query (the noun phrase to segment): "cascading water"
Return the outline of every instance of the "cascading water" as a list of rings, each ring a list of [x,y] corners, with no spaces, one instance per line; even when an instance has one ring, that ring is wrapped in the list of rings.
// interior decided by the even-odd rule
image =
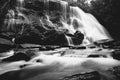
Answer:
[[[62,11],[64,19],[66,20],[67,14],[67,9],[68,3],[64,1],[60,1],[62,7]]]
[[[109,34],[105,28],[100,24],[94,16],[88,13],[86,13],[81,9],[77,7],[70,7],[70,10],[72,14],[72,16],[69,16],[72,18],[72,22],[73,24],[75,20],[78,25],[75,26],[72,24],[75,30],[79,30],[80,31],[84,34],[85,37],[84,42],[86,38],[87,40],[88,38],[88,42],[91,42],[89,43],[96,41],[96,40],[107,39],[111,39],[111,38]]]
[[[23,7],[24,0],[18,0],[18,5],[19,7]]]
[[[78,7],[71,6],[69,7],[70,9],[69,13],[70,17],[69,18],[71,23],[69,25],[66,20],[63,21],[62,24],[63,22],[63,27],[67,28],[69,31],[69,32],[73,34],[75,31],[79,31],[84,34],[85,37],[83,41],[83,44],[88,44],[98,40],[107,39],[111,39],[110,35],[109,34],[105,28],[101,25],[93,15],[89,13],[85,13],[83,10]],[[66,11],[68,10],[65,10],[67,8],[65,7],[64,7],[64,11]],[[63,2],[64,2],[63,0],[62,3],[60,4],[64,4]],[[70,42],[69,40],[68,42]]]
[[[39,16],[40,20],[39,18],[39,24],[41,24],[41,23],[46,25],[46,24],[53,27],[53,28],[58,29],[59,32],[59,28],[56,28],[56,23],[55,23],[50,19],[51,11],[50,12],[51,8],[49,11],[49,7],[50,9],[52,5],[50,5],[50,1],[55,2],[57,5],[59,2],[60,8],[60,10],[57,10],[63,14],[61,14],[60,23],[62,24],[62,28],[63,28],[67,29],[70,34],[75,35],[73,34],[77,31],[80,31],[83,35],[84,33],[84,39],[82,43],[83,44],[85,45],[93,42],[97,40],[107,39],[111,39],[110,35],[109,34],[105,28],[101,25],[93,15],[89,13],[85,13],[83,10],[78,7],[74,6],[70,6],[68,2],[70,1],[54,0],[38,0],[41,1],[44,3],[44,7],[46,11],[45,16],[46,14],[46,19],[43,19],[47,22],[43,23],[43,21],[40,22],[41,18]],[[22,10],[24,3],[23,5],[24,1],[23,3],[24,0],[18,0],[19,2],[17,8],[19,9],[15,11],[19,12],[18,13],[18,16],[25,19],[25,20],[22,21],[28,24],[30,24],[31,20],[29,20],[29,18],[22,13],[21,8]],[[74,45],[72,41],[71,37],[70,37],[66,35],[65,35],[68,41],[69,46],[70,45],[72,44]],[[14,20],[14,23],[15,25],[17,21],[18,23],[18,19],[9,19],[11,20],[9,21]],[[9,28],[11,23],[12,25],[13,23],[11,22],[9,22],[7,27]],[[73,2],[75,2],[78,0],[73,0]],[[24,26],[21,31],[23,32]],[[20,19],[19,23],[21,21]],[[55,15],[54,17],[56,17]]]
[[[44,7],[47,11],[48,13],[46,14],[49,14],[49,0],[44,0]]]
[[[72,37],[70,37],[66,35],[65,35],[68,42],[68,43],[69,46],[73,46],[73,42],[71,38]]]

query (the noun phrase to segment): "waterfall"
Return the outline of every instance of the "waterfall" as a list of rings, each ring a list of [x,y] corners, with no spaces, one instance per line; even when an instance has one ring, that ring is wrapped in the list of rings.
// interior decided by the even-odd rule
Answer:
[[[62,1],[61,5],[62,3],[64,6],[64,13],[70,13],[69,14],[70,24],[68,24],[66,20],[63,21],[62,24],[63,22],[63,27],[64,27],[69,30],[70,33],[73,34],[77,31],[79,31],[84,34],[85,37],[83,41],[83,44],[88,44],[98,40],[107,39],[112,39],[108,32],[98,21],[92,14],[84,12],[81,8],[74,6],[70,6],[68,7],[66,8],[65,5],[65,3],[66,3],[66,7],[68,5],[65,1]],[[67,11],[67,9],[68,8],[70,9],[69,12],[65,12]]]
[[[57,0],[55,1],[59,3],[60,3],[62,11],[62,19],[61,21],[63,25],[63,27],[69,31],[69,33],[73,34],[77,31],[79,31],[84,34],[85,38],[84,36],[83,44],[88,44],[98,40],[107,39],[112,39],[108,32],[98,21],[92,14],[84,12],[82,9],[76,6],[70,6],[67,1]],[[66,37],[68,41],[69,44],[72,44],[73,43],[70,38],[71,37]],[[46,2],[48,5],[48,1],[53,1],[51,0],[45,0],[45,4]],[[70,21],[69,25],[68,23],[68,18]],[[78,0],[73,0],[73,2],[75,2]],[[69,19],[68,17],[69,14]]]
[[[68,42],[68,43],[69,46],[73,46],[73,42],[71,38],[72,37],[70,37],[66,35],[65,35]]]
[[[17,5],[20,9],[21,8],[24,6],[24,0],[17,0]]]
[[[46,13],[45,13],[47,16],[46,23],[52,26],[56,27],[55,25],[59,26],[59,22],[57,23],[52,22],[51,18],[51,14],[53,15],[52,18],[53,17],[55,12],[51,13],[50,9],[54,7],[50,7],[52,3],[49,1],[53,1],[54,4],[58,4],[58,6],[55,5],[57,9],[59,9],[61,10],[57,10],[57,12],[58,14],[58,11],[60,12],[60,17],[61,15],[60,22],[63,25],[59,27],[62,27],[66,29],[67,29],[70,34],[75,35],[73,34],[77,31],[80,31],[83,35],[84,33],[84,39],[82,43],[83,44],[89,44],[95,41],[105,39],[112,39],[108,32],[98,21],[92,14],[84,12],[82,9],[76,6],[70,6],[68,2],[70,1],[68,0],[65,1],[61,0],[40,0],[38,1],[42,1],[44,5],[44,7],[46,11]],[[18,22],[18,20],[25,22],[23,23],[28,23],[29,25],[30,21],[22,12],[22,9],[20,8],[24,8],[25,2],[24,4],[24,0],[18,0],[19,2],[17,8],[19,9],[15,11],[17,11],[18,19],[15,19],[13,15],[13,19],[8,20],[11,21],[8,24],[8,28],[11,23],[12,25],[14,20],[14,22]],[[67,38],[69,45],[73,44],[72,39],[69,38],[72,38],[67,36],[66,38]],[[72,0],[73,2],[77,2],[77,0]],[[23,19],[19,19],[19,17],[23,18]],[[55,10],[51,10],[54,11],[56,10],[56,9]],[[23,20],[24,18],[26,20]],[[24,28],[25,27],[21,28],[24,29]],[[57,29],[59,29],[58,26]]]
[[[47,11],[47,14],[49,14],[49,1],[51,0],[44,0],[44,7]]]
[[[71,16],[70,16],[72,20],[72,24],[73,22],[74,24],[75,20],[78,25],[74,26],[75,25],[71,24],[74,28],[75,30],[79,30],[80,31],[84,34],[86,40],[87,39],[88,39],[90,43],[96,41],[96,40],[107,39],[111,39],[110,35],[109,34],[105,28],[101,25],[93,15],[89,13],[85,13],[83,10],[78,7],[70,7],[70,10]]]

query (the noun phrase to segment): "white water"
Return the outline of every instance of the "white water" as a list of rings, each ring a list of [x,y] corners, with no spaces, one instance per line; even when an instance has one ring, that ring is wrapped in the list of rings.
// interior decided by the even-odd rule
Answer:
[[[68,44],[69,46],[73,46],[73,42],[71,38],[72,37],[70,37],[66,35],[66,40],[67,38]]]
[[[44,0],[44,4],[46,5],[44,7],[48,12],[49,15],[49,1],[51,0]]]
[[[69,6],[68,2],[67,1],[57,0],[43,0],[43,1],[45,5],[45,9],[46,9],[48,13],[45,15],[48,15],[47,19],[48,23],[49,23],[54,26],[54,22],[53,24],[51,20],[50,22],[49,14],[50,10],[49,12],[49,1],[57,1],[55,2],[60,3],[61,7],[61,10],[60,10],[62,13],[61,23],[64,25],[62,27],[68,30],[69,33],[73,34],[77,31],[79,31],[84,34],[85,37],[82,44],[86,44],[85,45],[93,42],[97,40],[107,39],[111,39],[111,38],[108,32],[107,31],[98,21],[92,14],[84,12],[83,10],[78,7],[73,6]],[[18,9],[18,14],[19,12],[18,16],[23,16],[24,19],[25,17],[25,22],[29,23],[30,21],[27,19],[28,18],[23,15],[25,14],[21,14],[23,13],[19,11],[19,8]],[[20,9],[24,4],[24,2],[23,1],[25,0],[17,0],[19,1],[19,5]],[[73,43],[70,41],[68,41],[72,39],[68,39],[68,38],[67,36],[68,42],[69,44],[69,42]],[[78,0],[73,0],[73,2],[76,1]],[[16,19],[14,22],[17,21]],[[70,23],[67,22],[70,21]],[[69,19],[68,17],[69,14]],[[10,24],[12,23],[11,21]],[[9,25],[8,26],[9,28]]]
[[[83,41],[83,44],[88,44],[98,40],[107,39],[111,39],[111,38],[108,32],[98,21],[93,15],[89,13],[85,13],[83,10],[78,7],[71,6],[69,7],[70,9],[70,13],[69,11],[70,18],[70,22],[72,23],[68,24],[67,21],[64,20],[62,23],[63,23],[63,26],[69,30],[69,32],[73,34],[76,30],[81,32],[83,33],[85,37]],[[61,4],[64,4],[64,2],[63,0]],[[66,9],[66,7],[63,8]],[[65,9],[64,11],[66,11]]]
[[[21,8],[24,6],[24,0],[17,0],[17,5],[20,9]]]
[[[73,26],[75,30],[78,30],[82,32],[89,41],[90,42],[97,41],[95,40],[109,39],[111,38],[109,34],[106,29],[102,26],[92,14],[86,13],[81,9],[77,7],[70,7],[70,10],[72,14],[71,17],[73,20],[72,22],[73,24],[75,19],[77,21],[75,22],[79,25],[75,26]]]
[[[67,12],[68,3],[64,1],[60,1],[62,7],[62,11],[64,19],[66,20]]]

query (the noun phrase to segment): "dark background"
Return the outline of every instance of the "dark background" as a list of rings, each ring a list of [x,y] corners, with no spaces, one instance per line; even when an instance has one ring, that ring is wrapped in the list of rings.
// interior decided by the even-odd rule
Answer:
[[[71,1],[70,5],[76,6],[76,5],[83,9],[85,12],[88,12],[94,15],[99,21],[109,32],[114,39],[120,40],[120,35],[119,37],[120,33],[120,28],[119,30],[120,24],[120,0],[99,0],[93,1],[91,2],[91,6],[90,6],[84,2],[86,1],[84,0],[78,0],[78,2],[76,3],[72,3]],[[8,9],[14,9],[14,7],[16,4],[16,0],[0,0],[0,26],[2,29],[2,23],[5,17],[5,13],[6,14]]]

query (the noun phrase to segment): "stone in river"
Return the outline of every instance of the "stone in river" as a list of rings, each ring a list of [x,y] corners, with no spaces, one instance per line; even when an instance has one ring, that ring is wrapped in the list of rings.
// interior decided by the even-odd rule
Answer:
[[[18,54],[14,54],[14,55],[9,57],[2,60],[2,62],[10,62],[23,60],[28,61],[30,60],[30,56],[29,58],[25,53],[16,53]]]
[[[113,51],[111,56],[115,59],[120,60],[120,50],[115,50],[114,53]]]

